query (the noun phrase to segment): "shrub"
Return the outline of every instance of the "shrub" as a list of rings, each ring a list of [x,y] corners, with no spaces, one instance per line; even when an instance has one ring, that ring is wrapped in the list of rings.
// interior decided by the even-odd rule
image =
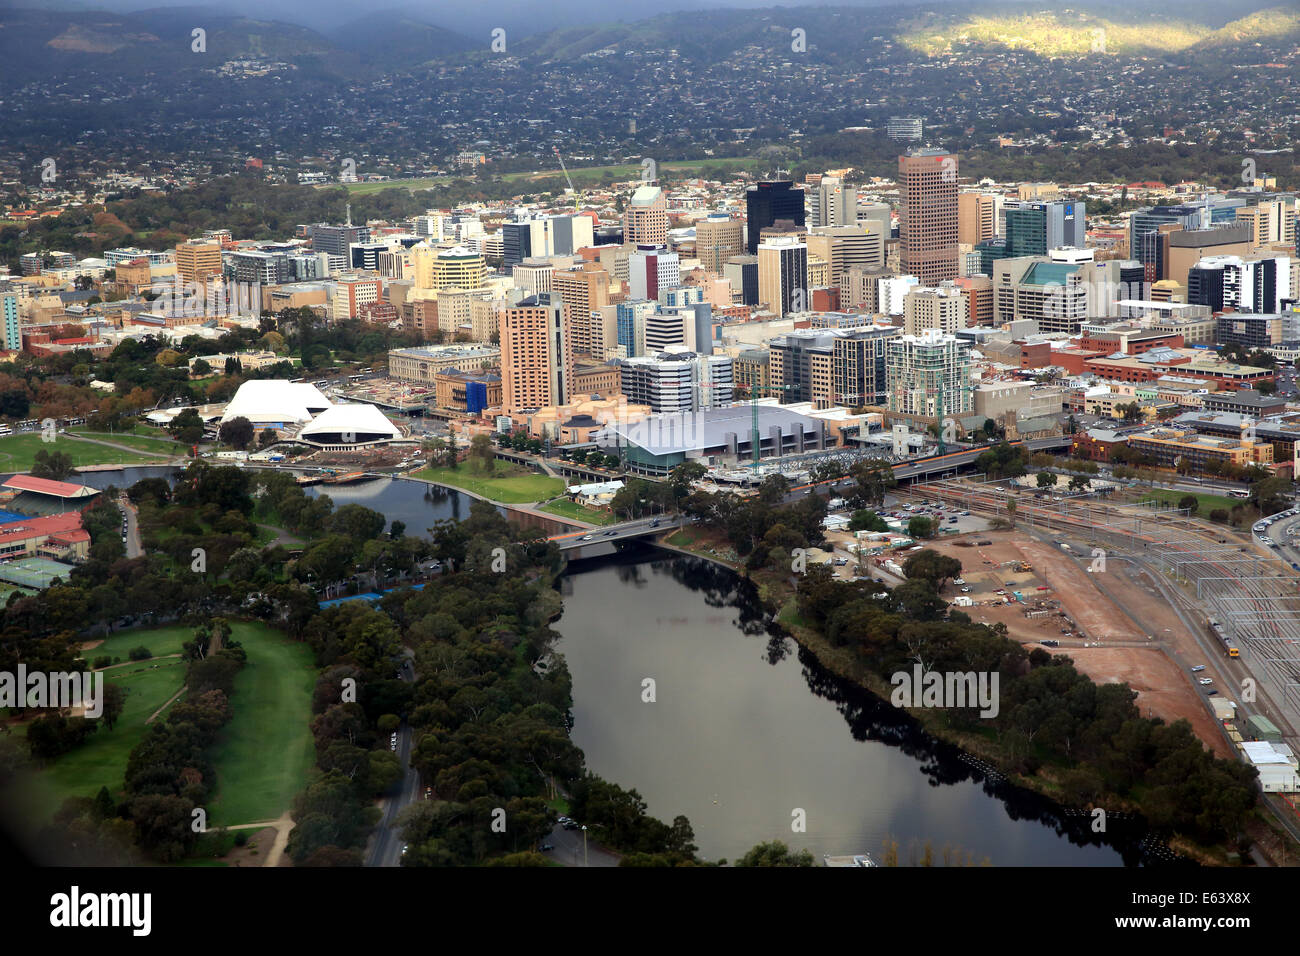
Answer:
[[[92,668],[98,670],[110,666],[112,663],[112,657],[105,655],[94,658],[92,662]]]
[[[1211,521],[1222,523],[1227,523],[1229,519],[1229,512],[1224,509],[1215,509],[1210,512],[1209,517]]]
[[[139,646],[129,650],[128,656],[131,661],[149,660],[152,656],[151,651],[146,646]]]

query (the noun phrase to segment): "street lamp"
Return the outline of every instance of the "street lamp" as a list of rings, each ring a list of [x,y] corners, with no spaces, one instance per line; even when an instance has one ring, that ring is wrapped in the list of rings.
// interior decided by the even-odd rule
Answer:
[[[583,863],[584,867],[588,866],[587,839],[587,833],[588,827],[584,824],[581,828],[583,835]]]

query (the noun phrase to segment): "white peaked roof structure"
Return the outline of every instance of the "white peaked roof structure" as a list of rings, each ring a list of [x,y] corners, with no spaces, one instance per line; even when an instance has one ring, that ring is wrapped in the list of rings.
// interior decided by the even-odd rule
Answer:
[[[281,380],[253,380],[242,383],[220,419],[223,424],[239,417],[245,418],[255,425],[282,424],[286,426],[304,424],[332,406],[330,402],[313,384],[288,382]]]
[[[331,406],[300,430],[297,437],[302,440],[314,445],[352,445],[373,442],[401,439],[400,430],[374,406],[363,404],[341,404]]]

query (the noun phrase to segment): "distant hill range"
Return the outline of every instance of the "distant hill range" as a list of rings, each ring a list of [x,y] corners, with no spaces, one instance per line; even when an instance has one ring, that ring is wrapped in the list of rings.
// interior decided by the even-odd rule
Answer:
[[[238,59],[286,63],[343,78],[404,69],[484,45],[442,28],[381,11],[325,34],[297,24],[218,15],[199,8],[167,8],[128,14],[0,8],[0,53],[7,85],[21,85],[32,80],[52,79],[90,67],[122,74],[201,71]],[[204,53],[195,52],[195,29],[203,29]]]
[[[809,56],[840,62],[872,56],[886,38],[919,55],[938,56],[970,49],[1017,49],[1046,57],[1081,57],[1118,54],[1169,55],[1247,45],[1266,38],[1300,38],[1300,11],[1287,5],[1245,13],[1232,21],[1223,15],[1242,4],[1179,3],[1176,14],[1152,13],[1105,6],[1057,12],[1042,11],[1041,4],[1010,5],[1002,4],[918,12],[915,5],[883,7],[802,7],[674,13],[632,23],[610,23],[562,29],[524,39],[515,49],[554,60],[609,51],[672,49],[691,59],[719,59],[746,47],[790,43],[792,29],[803,29]]]
[[[1047,57],[1080,57],[1136,54],[1195,58],[1201,52],[1217,56],[1267,38],[1300,38],[1300,10],[1279,6],[1223,22],[1223,17],[1243,8],[1241,0],[1228,0],[1222,5],[1180,4],[1177,16],[1100,8],[1056,13],[1004,5],[918,13],[915,5],[884,7],[790,7],[750,10],[718,9],[670,13],[640,21],[571,27],[510,40],[510,54],[545,60],[572,59],[605,51],[675,49],[682,58],[703,63],[720,60],[747,47],[789,46],[794,29],[804,30],[808,57],[847,65],[872,57],[886,39],[894,43],[891,58],[948,55],[966,49],[1018,49]],[[416,68],[431,61],[488,56],[489,36],[471,38],[425,21],[405,8],[375,11],[325,33],[295,24],[212,14],[207,9],[175,7],[120,14],[74,10],[38,10],[0,5],[0,59],[6,88],[94,71],[102,75],[209,71],[232,59],[287,63],[315,74],[357,79]],[[195,28],[205,29],[206,54],[193,52]]]

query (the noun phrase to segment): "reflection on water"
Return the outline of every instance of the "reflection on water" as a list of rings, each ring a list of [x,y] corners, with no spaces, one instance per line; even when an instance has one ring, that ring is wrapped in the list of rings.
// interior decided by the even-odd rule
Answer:
[[[562,585],[565,611],[555,627],[564,636],[559,645],[573,675],[575,738],[593,772],[639,791],[653,814],[667,820],[682,812],[690,818],[703,856],[736,859],[755,843],[776,838],[815,854],[879,853],[887,838],[897,839],[902,863],[929,840],[938,859],[945,844],[997,865],[1099,866],[1142,863],[1145,833],[1137,821],[1108,818],[1108,834],[1092,833],[1090,816],[1070,811],[983,773],[955,748],[928,737],[906,713],[827,671],[764,611],[750,582],[726,569],[695,558],[664,559],[660,550],[638,546],[619,553],[572,562]],[[646,676],[655,679],[656,702],[643,702],[640,689]],[[795,810],[806,812],[807,832],[792,832]]]

